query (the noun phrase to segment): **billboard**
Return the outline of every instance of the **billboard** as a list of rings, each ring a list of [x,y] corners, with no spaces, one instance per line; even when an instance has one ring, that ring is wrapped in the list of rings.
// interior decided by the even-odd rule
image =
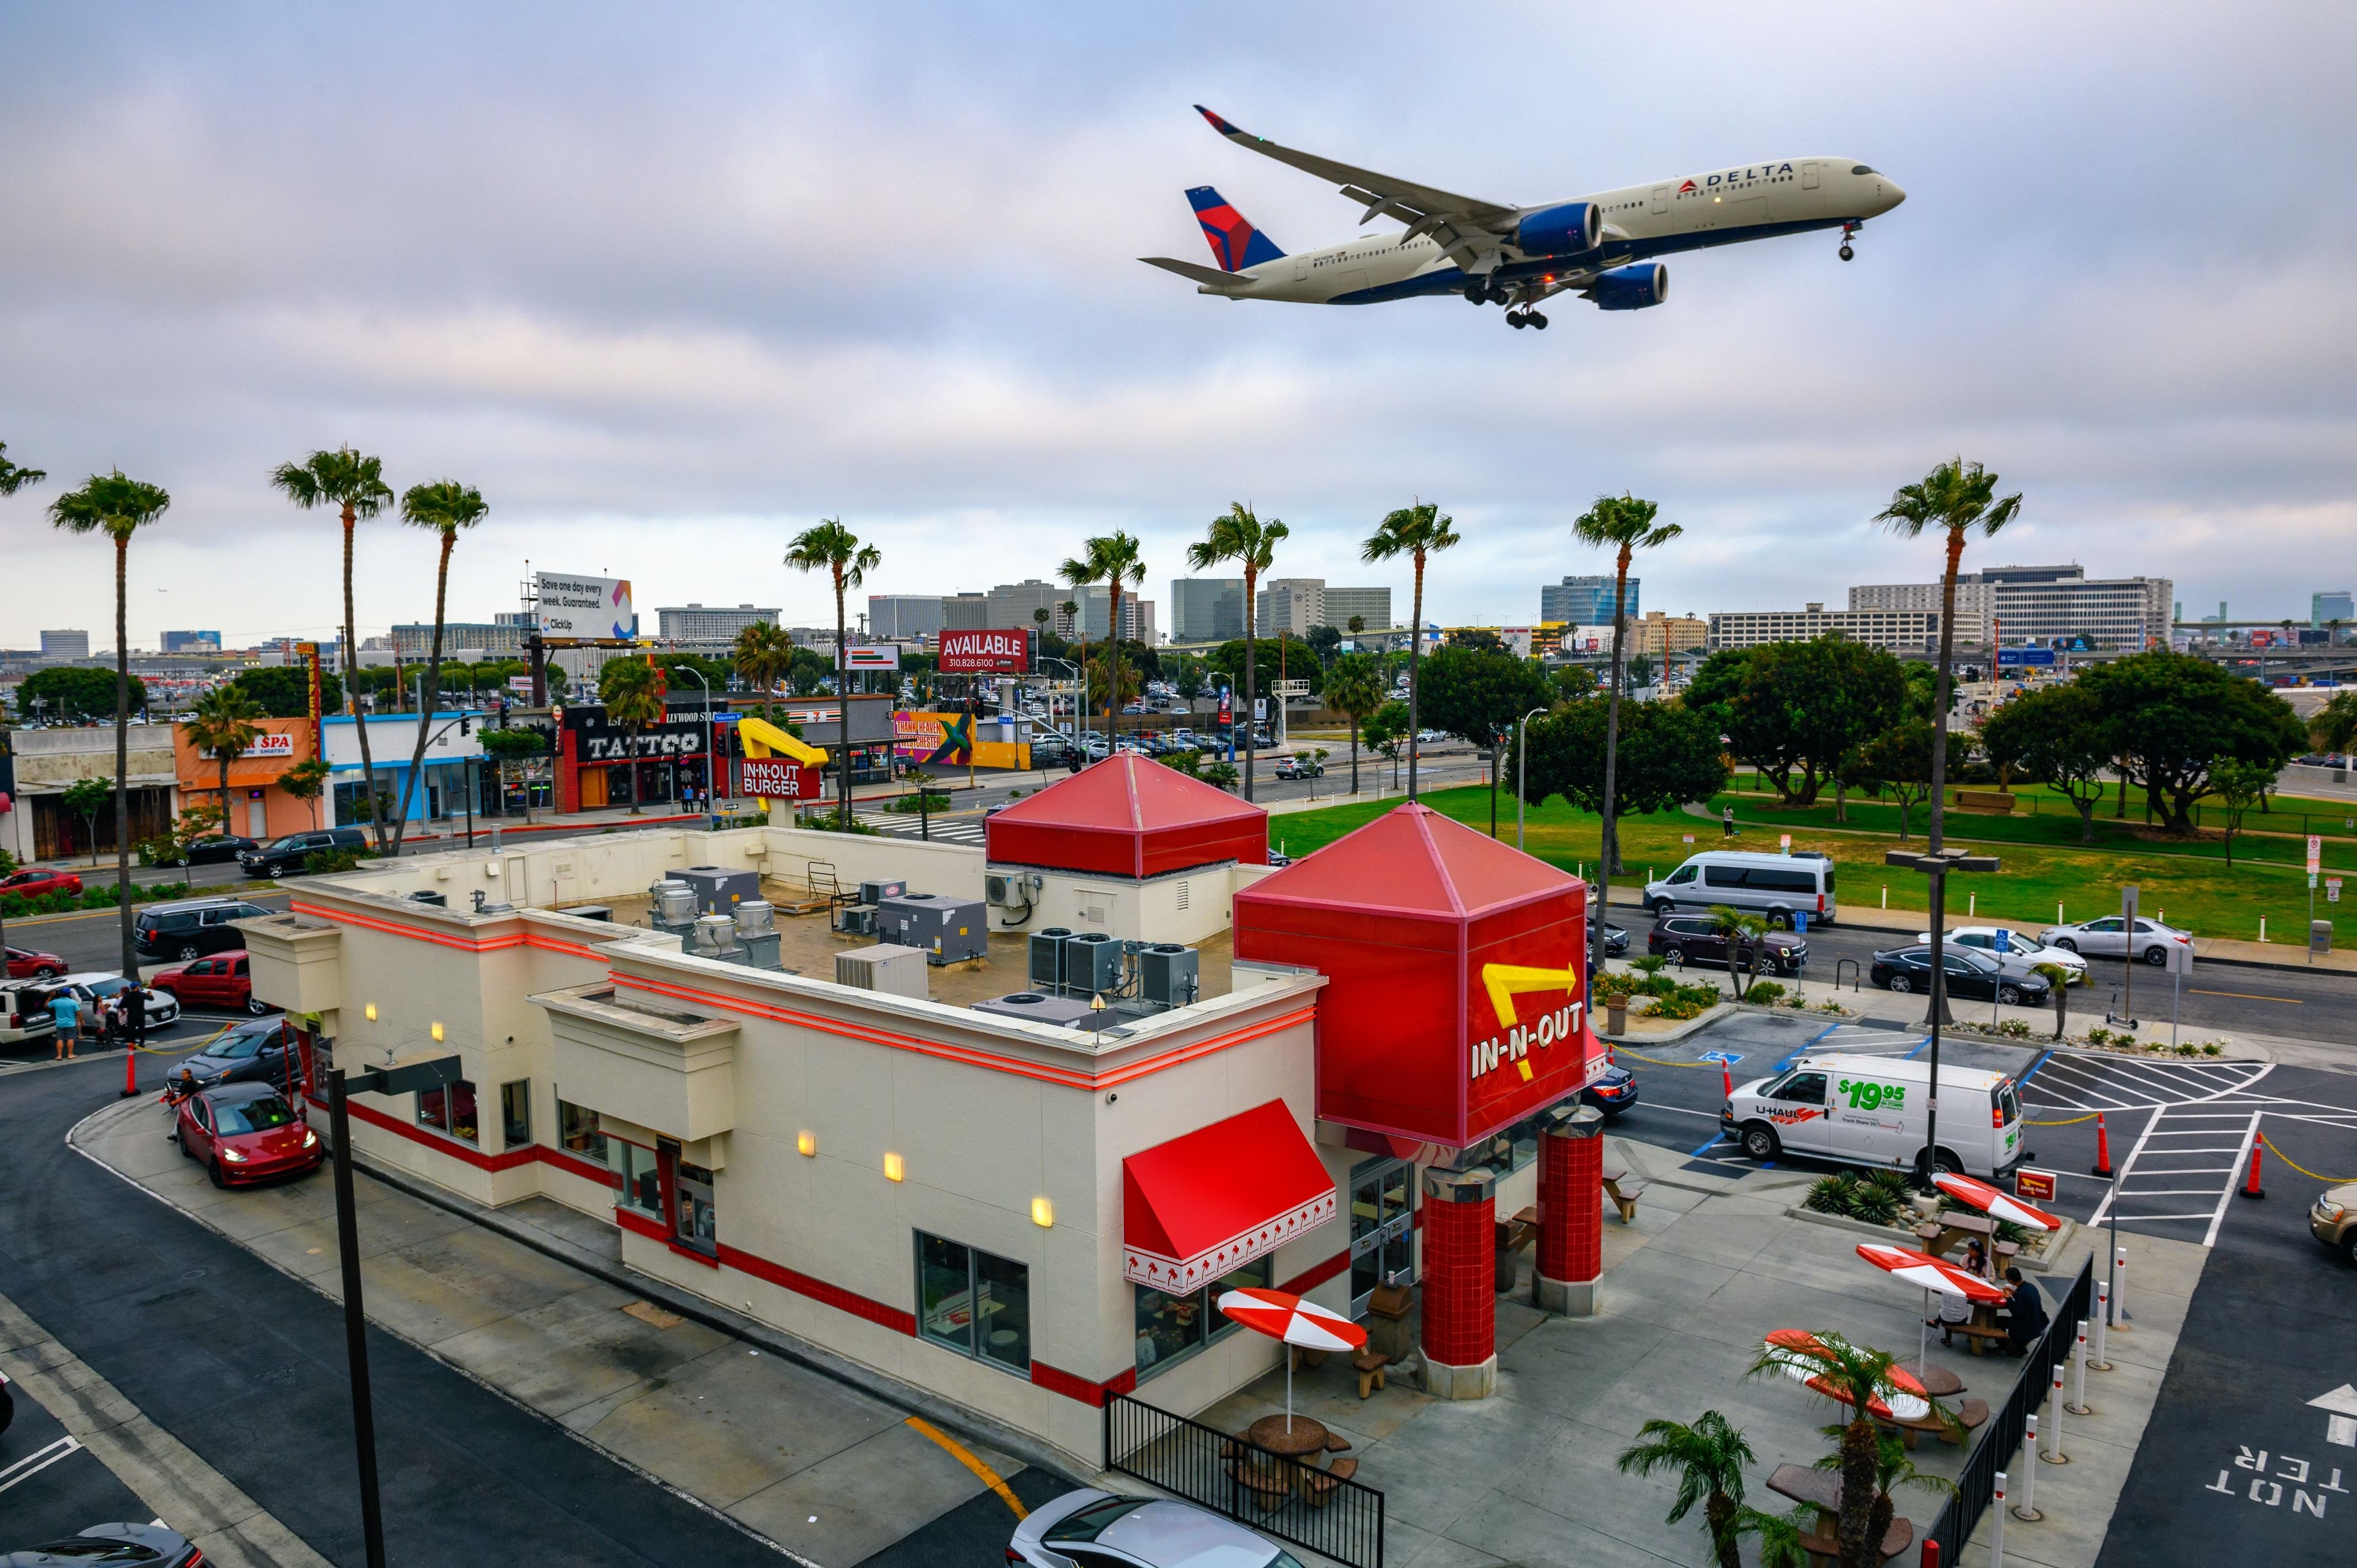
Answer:
[[[944,673],[1022,673],[1030,668],[1030,632],[1024,628],[942,630],[939,635],[938,670]]]
[[[1999,668],[2026,667],[2052,668],[2056,663],[2056,654],[2051,649],[2033,648],[1998,649],[1997,662]]]
[[[898,670],[900,665],[900,650],[898,644],[870,644],[850,643],[845,646],[843,656],[845,668],[850,671],[877,670]]]
[[[745,757],[737,763],[739,793],[767,799],[807,800],[820,797],[822,779],[820,770],[790,759]]]
[[[534,573],[537,629],[545,637],[572,639],[620,639],[635,637],[637,625],[630,580],[544,573]]]

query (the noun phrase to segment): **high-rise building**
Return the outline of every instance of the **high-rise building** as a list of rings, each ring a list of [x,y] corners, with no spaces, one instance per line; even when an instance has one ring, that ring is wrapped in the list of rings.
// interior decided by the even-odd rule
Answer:
[[[1387,631],[1393,627],[1390,586],[1351,587],[1328,585],[1324,590],[1326,623],[1348,633],[1352,617],[1361,618],[1365,632]]]
[[[2313,593],[2311,599],[2310,628],[2325,628],[2336,622],[2347,623],[2357,620],[2357,596],[2347,591]]]
[[[1663,612],[1652,611],[1631,622],[1626,641],[1627,651],[1663,658],[1672,654],[1705,649],[1708,642],[1709,622],[1691,615],[1669,617]]]
[[[1763,612],[1711,612],[1706,647],[1710,650],[1748,648],[1771,643],[1810,639],[1836,632],[1850,640],[1895,651],[1921,651],[1937,647],[1939,612],[1918,609],[1859,609],[1826,610],[1822,603],[1811,603],[1800,611]]]
[[[1103,639],[1107,634],[1110,612],[1110,591],[1103,585],[1091,585],[1076,590],[1067,590],[1067,597],[1082,607],[1080,633],[1092,641]],[[1121,602],[1121,639],[1143,641],[1151,647],[1156,641],[1155,603],[1125,590]]]
[[[912,640],[937,633],[942,628],[943,601],[940,596],[902,596],[871,595],[868,598],[868,623],[870,635],[881,640]]]
[[[1566,576],[1559,584],[1543,585],[1539,619],[1587,625],[1609,625],[1615,618],[1614,603],[1615,579],[1612,575]],[[1627,580],[1625,613],[1632,618],[1641,613],[1640,578],[1632,576]]]
[[[1027,578],[1022,583],[996,585],[987,595],[987,623],[993,628],[1037,628],[1040,624],[1034,612],[1043,608],[1049,612],[1047,628],[1060,636],[1071,636],[1071,618],[1063,615],[1059,607],[1071,597],[1071,592],[1061,585]]]
[[[941,600],[940,629],[953,630],[985,629],[990,626],[988,596],[980,592],[962,593],[943,596]]]
[[[1243,578],[1174,578],[1170,585],[1173,607],[1171,636],[1178,643],[1224,642],[1243,636]]]
[[[2093,649],[2131,649],[2167,644],[2177,612],[2171,580],[2159,578],[2089,579],[2078,564],[1997,566],[1958,575],[1955,601],[1955,631],[1960,642],[1985,646],[1994,638],[2007,645],[2083,639]],[[1847,595],[1851,610],[1940,610],[1941,583],[1853,586]]]
[[[167,653],[221,651],[221,637],[218,630],[165,630],[160,633],[160,651]]]
[[[81,659],[91,657],[90,634],[85,630],[65,629],[45,630],[39,632],[41,655],[45,658],[60,659]]]
[[[1261,587],[1255,607],[1255,628],[1259,634],[1273,637],[1286,633],[1305,637],[1314,627],[1328,624],[1325,580],[1313,578],[1283,578],[1267,580]]]
[[[660,636],[663,640],[694,644],[730,644],[746,626],[756,624],[777,626],[782,610],[778,607],[759,607],[745,603],[732,608],[708,607],[696,602],[683,607],[658,607]]]

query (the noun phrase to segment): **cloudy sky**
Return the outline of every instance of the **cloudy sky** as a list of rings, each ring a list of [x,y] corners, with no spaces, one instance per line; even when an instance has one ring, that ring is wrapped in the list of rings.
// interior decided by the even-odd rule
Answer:
[[[1986,461],[2028,500],[1996,560],[2081,560],[2094,575],[2169,575],[2190,613],[2304,614],[2312,590],[2356,586],[2357,210],[2346,195],[2357,15],[2341,5],[1435,6],[1299,5],[405,5],[360,18],[350,8],[171,5],[0,7],[0,442],[52,480],[0,506],[0,647],[112,620],[104,547],[55,533],[40,510],[64,482],[115,466],[171,490],[172,511],[132,553],[130,635],[218,627],[232,640],[328,630],[337,615],[335,531],[268,490],[274,463],[345,441],[380,454],[398,486],[447,476],[479,485],[492,509],[453,566],[453,618],[511,608],[526,565],[632,577],[640,604],[758,602],[826,619],[823,591],[779,562],[791,532],[835,513],[884,551],[880,591],[942,593],[1049,571],[1085,534],[1122,526],[1144,538],[1157,600],[1207,519],[1239,498],[1294,526],[1282,570],[1363,582],[1355,547],[1382,512],[1420,493],[1451,510],[1466,540],[1434,573],[1431,612],[1447,622],[1530,620],[1541,581],[1602,564],[1567,543],[1567,524],[1598,491],[1635,490],[1687,532],[1642,570],[1646,607],[1694,612],[1841,601],[1848,583],[1928,578],[1935,553],[1867,527],[1890,489],[1953,451]],[[1212,301],[1135,257],[1207,258],[1181,190],[1211,181],[1287,250],[1348,238],[1358,210],[1320,183],[1221,142],[1188,108],[1198,101],[1272,138],[1499,201],[1548,200],[1770,156],[1839,155],[1882,166],[1911,193],[1843,266],[1827,234],[1680,257],[1665,307],[1609,316],[1565,299],[1543,335],[1449,299],[1341,309]],[[432,542],[387,520],[363,530],[358,592],[362,632],[432,613]]]

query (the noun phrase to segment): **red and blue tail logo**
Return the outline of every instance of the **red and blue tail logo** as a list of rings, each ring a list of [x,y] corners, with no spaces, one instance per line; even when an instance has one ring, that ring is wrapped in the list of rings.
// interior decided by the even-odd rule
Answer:
[[[1209,186],[1189,189],[1187,194],[1220,268],[1231,273],[1282,258],[1285,252]]]

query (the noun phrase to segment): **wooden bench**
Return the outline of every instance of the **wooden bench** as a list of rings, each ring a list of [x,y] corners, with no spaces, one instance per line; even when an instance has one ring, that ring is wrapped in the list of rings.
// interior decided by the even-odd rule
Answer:
[[[1505,1244],[1510,1251],[1520,1251],[1535,1241],[1539,1233],[1539,1219],[1536,1206],[1531,1206],[1517,1211],[1505,1227],[1506,1234]]]
[[[1801,1535],[1800,1543],[1813,1563],[1833,1563],[1839,1560],[1837,1531],[1840,1484],[1837,1475],[1824,1470],[1786,1464],[1778,1466],[1768,1480],[1770,1489],[1818,1510],[1814,1529]],[[1882,1542],[1882,1558],[1886,1562],[1905,1552],[1913,1542],[1911,1520],[1895,1515]]]
[[[1603,1185],[1609,1200],[1614,1204],[1624,1225],[1633,1223],[1637,1200],[1641,1197],[1645,1189],[1642,1184],[1627,1182],[1625,1171],[1605,1173]]]
[[[1838,1563],[1840,1556],[1840,1547],[1836,1533],[1836,1518],[1832,1515],[1821,1515],[1817,1528],[1798,1536],[1798,1543],[1814,1563]],[[1912,1520],[1895,1514],[1881,1543],[1880,1559],[1887,1563],[1906,1552],[1914,1541]]]
[[[1958,789],[1952,791],[1953,808],[1964,811],[2009,814],[2015,811],[2017,797],[2008,792]]]
[[[1305,1498],[1312,1508],[1323,1508],[1343,1482],[1354,1477],[1357,1461],[1350,1457],[1334,1460],[1325,1470],[1308,1474],[1304,1478],[1303,1487]]]
[[[1329,1430],[1325,1444],[1325,1450],[1330,1454],[1347,1454],[1351,1448],[1351,1443],[1340,1434]]]
[[[1387,1355],[1367,1349],[1353,1359],[1352,1367],[1358,1380],[1358,1397],[1362,1401],[1368,1399],[1374,1391],[1383,1389],[1386,1383],[1386,1369],[1392,1359]]]
[[[1331,1351],[1293,1345],[1288,1345],[1287,1348],[1295,1369],[1306,1367],[1315,1369],[1322,1365]]]
[[[1968,1353],[1976,1357],[1982,1354],[1981,1345],[1985,1341],[1998,1344],[2009,1343],[2011,1337],[2009,1330],[1988,1323],[1958,1323],[1934,1318],[1926,1321],[1926,1326],[1942,1330],[1944,1343],[1949,1335],[1961,1335],[1966,1337]]]

